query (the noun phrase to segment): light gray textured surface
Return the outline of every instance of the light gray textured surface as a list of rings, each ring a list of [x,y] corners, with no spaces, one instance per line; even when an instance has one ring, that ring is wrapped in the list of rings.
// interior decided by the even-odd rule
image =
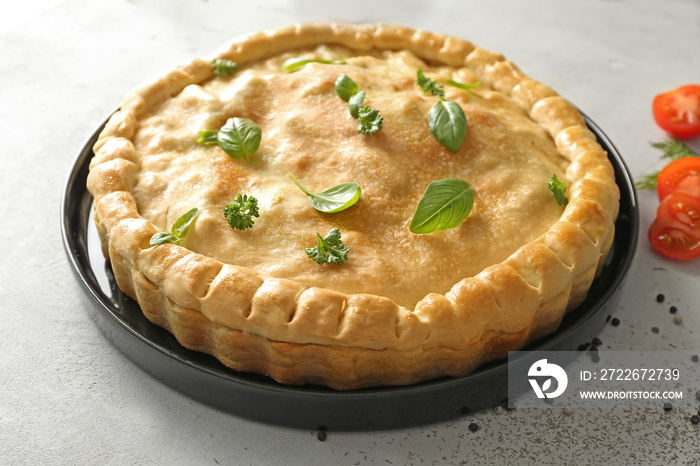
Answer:
[[[4,7],[0,19],[0,144],[3,169],[0,173],[0,386],[0,450],[3,464],[465,464],[658,464],[697,462],[700,457],[700,429],[689,422],[690,411],[577,409],[570,417],[557,410],[518,410],[504,413],[480,412],[450,422],[414,428],[373,432],[329,432],[326,442],[317,441],[315,432],[256,423],[201,405],[160,384],[125,359],[98,331],[79,298],[79,289],[64,254],[59,231],[59,205],[65,178],[82,143],[132,86],[186,59],[207,54],[238,34],[303,20],[388,21],[463,37],[486,48],[502,52],[528,74],[552,86],[583,109],[613,140],[636,177],[658,166],[658,154],[648,143],[665,137],[651,119],[650,101],[657,92],[700,80],[700,2],[696,0],[648,0],[416,1],[355,1],[263,0],[243,2],[139,0],[129,1],[45,0]],[[666,262],[650,252],[644,235],[655,214],[656,200],[652,193],[640,194],[642,239],[619,310],[620,327],[607,327],[600,336],[604,349],[700,349],[700,261],[684,264]],[[684,324],[675,325],[667,306],[677,305]],[[660,291],[668,297],[662,306],[654,301]],[[475,434],[467,428],[472,421],[481,427]]]

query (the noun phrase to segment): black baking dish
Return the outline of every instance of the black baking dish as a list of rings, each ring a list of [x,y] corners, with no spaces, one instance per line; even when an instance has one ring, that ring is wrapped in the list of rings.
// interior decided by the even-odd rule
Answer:
[[[147,320],[136,303],[118,289],[109,266],[102,255],[92,219],[92,199],[86,188],[86,180],[94,143],[103,127],[104,122],[85,143],[76,159],[66,183],[62,201],[61,224],[65,249],[84,295],[86,309],[107,338],[127,357],[146,372],[168,386],[194,399],[223,410],[255,420],[312,429],[322,425],[334,429],[374,429],[425,424],[458,417],[466,412],[503,403],[507,393],[507,360],[494,361],[463,377],[439,379],[404,387],[386,387],[347,391],[337,391],[317,386],[286,386],[260,375],[235,371],[226,367],[213,357],[183,348],[170,333]],[[587,298],[579,307],[567,314],[556,332],[528,346],[529,351],[574,351],[578,345],[598,334],[608,316],[616,309],[620,296],[619,292],[628,273],[636,248],[638,236],[638,208],[634,184],[628,169],[613,144],[589,118],[584,118],[608,154],[614,168],[621,195],[619,216],[616,222],[615,238],[601,275],[594,281]]]

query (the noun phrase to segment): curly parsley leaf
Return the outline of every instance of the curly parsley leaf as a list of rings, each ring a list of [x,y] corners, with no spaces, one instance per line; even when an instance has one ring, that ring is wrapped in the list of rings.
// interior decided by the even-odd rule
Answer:
[[[424,234],[453,228],[459,225],[467,218],[473,206],[475,195],[475,189],[465,181],[453,178],[449,178],[431,182],[419,202],[409,227],[410,232]]]
[[[242,194],[238,194],[238,195],[234,202],[225,206],[223,210],[225,218],[231,227],[235,229],[244,230],[253,226],[254,222],[252,217],[259,217],[258,201],[255,197]]]
[[[238,159],[244,157],[250,163],[250,157],[258,150],[261,140],[261,128],[251,119],[235,117],[227,120],[221,129],[217,131],[211,130],[206,130],[200,131],[197,142],[204,145],[213,144],[218,144],[231,158]]]
[[[463,110],[460,105],[453,101],[443,100],[441,97],[436,104],[430,110],[428,116],[428,121],[430,130],[437,140],[447,148],[450,152],[455,153],[460,149],[466,137],[467,125],[467,120]]]
[[[347,209],[356,203],[359,199],[361,195],[361,189],[358,183],[350,182],[342,183],[319,192],[311,192],[302,185],[292,173],[287,173],[294,182],[307,196],[309,202],[316,210],[327,213],[335,213]]]
[[[359,110],[357,118],[358,123],[357,128],[357,132],[366,135],[374,135],[376,132],[381,130],[383,125],[383,116],[380,115],[378,110],[370,108],[368,105]]]
[[[305,251],[308,257],[321,265],[326,263],[331,264],[341,264],[347,260],[347,254],[349,250],[341,240],[341,234],[338,228],[333,228],[326,237],[322,238],[318,232],[316,233],[318,242],[316,247],[312,248],[307,248]]]
[[[346,60],[334,60],[316,59],[302,58],[295,57],[287,60],[283,63],[282,67],[282,71],[287,72],[287,73],[296,71],[300,68],[307,64],[311,63],[328,64],[346,64]]]
[[[699,157],[700,155],[694,151],[683,142],[680,140],[674,138],[670,138],[661,142],[651,143],[652,146],[663,151],[661,157],[670,161],[686,157]],[[638,190],[653,190],[657,188],[657,181],[660,171],[657,171],[643,175],[635,184]]]
[[[222,76],[233,75],[237,70],[237,64],[231,60],[225,59],[221,59],[217,58],[212,61],[212,65],[215,75],[220,77]]]
[[[198,213],[198,208],[193,208],[177,219],[173,225],[170,233],[166,232],[160,232],[153,235],[149,242],[150,246],[154,246],[167,243],[172,243],[179,244],[185,237],[188,230],[193,223]]]
[[[422,69],[418,69],[416,76],[416,84],[427,94],[431,94],[435,96],[444,97],[443,85],[437,83],[434,79],[428,78],[425,76]]]
[[[547,186],[550,190],[552,194],[558,205],[562,206],[568,204],[568,199],[566,196],[566,186],[564,181],[560,181],[554,173],[551,179],[547,184]]]

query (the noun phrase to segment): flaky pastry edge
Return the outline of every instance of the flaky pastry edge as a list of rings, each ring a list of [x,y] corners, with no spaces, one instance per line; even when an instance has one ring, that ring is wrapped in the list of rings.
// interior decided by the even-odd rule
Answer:
[[[489,360],[496,359],[556,330],[566,312],[580,305],[601,268],[614,238],[614,225],[619,206],[619,193],[611,163],[576,108],[552,89],[528,77],[503,56],[454,37],[390,24],[305,23],[241,36],[208,58],[192,60],[127,94],[119,110],[108,120],[95,145],[87,186],[94,199],[95,224],[119,288],[138,302],[146,318],[172,332],[184,347],[212,354],[230,368],[264,374],[284,384],[316,383],[343,390],[380,385],[405,385],[441,376],[462,376]],[[409,50],[425,61],[472,68],[497,90],[511,97],[552,136],[560,154],[571,162],[566,172],[569,202],[560,219],[545,234],[518,249],[511,257],[455,284],[447,294],[429,293],[411,311],[384,297],[364,294],[351,295],[265,276],[244,267],[226,264],[171,243],[149,248],[149,238],[159,230],[139,214],[131,190],[139,162],[131,138],[144,111],[180,92],[184,87],[213,77],[212,58],[228,58],[240,64],[323,43],[343,45],[358,51],[373,49]]]

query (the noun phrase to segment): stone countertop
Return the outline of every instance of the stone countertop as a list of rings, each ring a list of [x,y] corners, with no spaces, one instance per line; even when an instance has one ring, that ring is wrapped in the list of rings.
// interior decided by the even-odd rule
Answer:
[[[339,20],[352,22],[385,21],[463,37],[487,49],[501,52],[531,76],[548,84],[577,105],[608,134],[636,177],[660,167],[659,153],[648,144],[666,137],[651,118],[650,103],[656,93],[700,80],[700,3],[696,0],[619,0],[365,1],[260,0],[240,2],[140,0],[127,1],[31,0],[16,6],[4,6],[0,24],[0,152],[5,169],[0,172],[0,258],[0,450],[5,464],[507,464],[660,464],[697,462],[700,457],[700,427],[688,421],[694,411],[685,408],[579,409],[568,415],[558,409],[519,409],[498,414],[491,410],[469,413],[450,421],[416,427],[373,431],[328,431],[325,441],[318,441],[316,430],[303,430],[256,422],[201,404],[156,381],[120,354],[92,321],[63,249],[59,223],[60,202],[65,180],[82,145],[130,88],[181,61],[209,53],[236,35],[300,21]],[[700,350],[700,261],[676,264],[652,254],[645,236],[658,204],[654,193],[640,192],[640,244],[620,303],[613,315],[622,321],[618,327],[606,326],[600,335],[603,350]],[[677,325],[667,309],[674,304],[684,321]],[[659,292],[667,296],[664,304],[655,302]],[[480,427],[475,433],[468,429],[472,422]],[[689,144],[700,151],[698,138]]]

